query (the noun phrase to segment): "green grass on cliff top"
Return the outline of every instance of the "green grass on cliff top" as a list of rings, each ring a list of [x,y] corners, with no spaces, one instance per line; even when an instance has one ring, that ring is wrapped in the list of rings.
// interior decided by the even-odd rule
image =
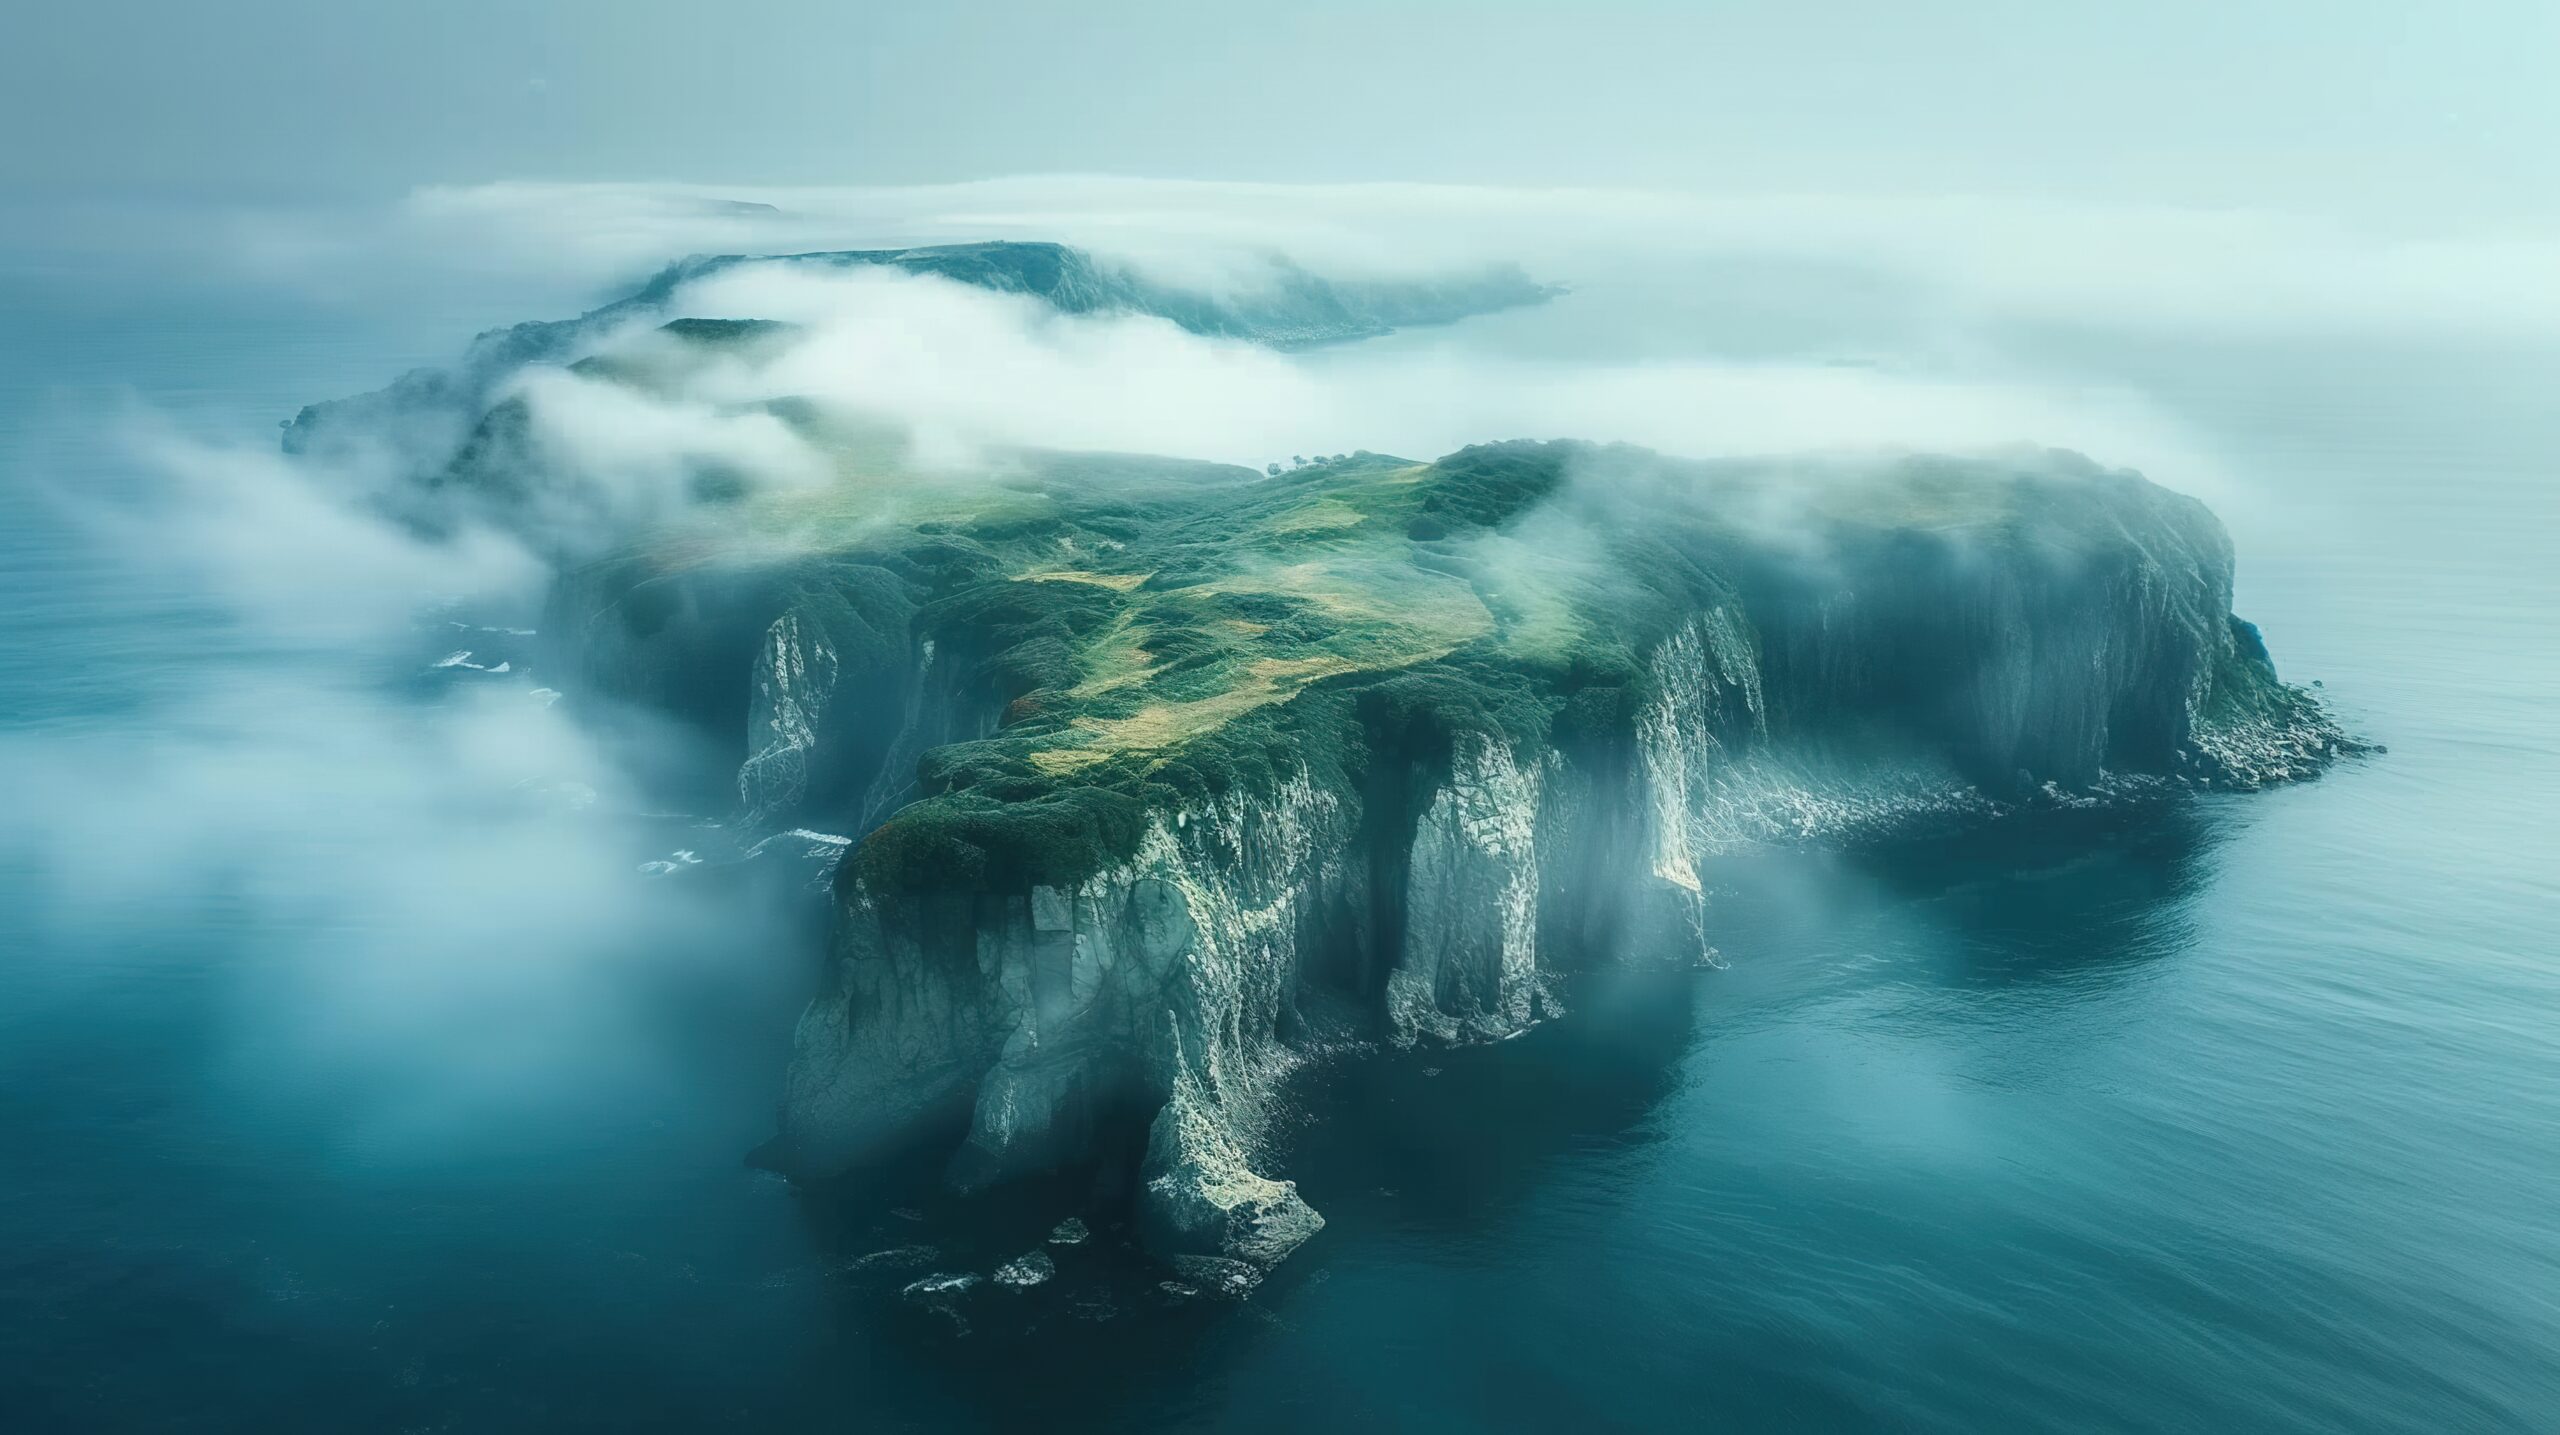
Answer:
[[[1755,528],[1807,516],[1886,529],[1999,530],[2023,521],[2022,486],[1955,465],[1906,464],[1888,478],[1788,477],[1745,465],[1682,465],[1581,445],[1489,444],[1430,463],[1362,452],[1266,476],[1241,468],[1130,455],[1005,453],[960,470],[919,468],[898,430],[860,418],[783,405],[779,411],[830,458],[829,483],[766,492],[736,509],[661,536],[660,559],[670,565],[893,550],[930,539],[963,541],[990,558],[992,580],[1018,586],[1007,609],[1058,610],[1019,625],[1049,629],[1033,682],[1010,715],[1022,758],[1036,773],[1059,778],[1123,759],[1150,763],[1320,683],[1414,669],[1455,655],[1558,672],[1641,638],[1647,597],[1669,597],[1685,612],[1713,575],[1647,574],[1635,559],[1654,521],[1744,544]],[[1573,508],[1555,502],[1569,483],[1611,484],[1611,464],[1640,465],[1649,500]]]

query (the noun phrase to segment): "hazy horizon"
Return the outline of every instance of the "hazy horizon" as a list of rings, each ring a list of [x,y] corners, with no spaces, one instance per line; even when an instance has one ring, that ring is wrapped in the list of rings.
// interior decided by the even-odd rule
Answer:
[[[1701,192],[1931,194],[2282,210],[2420,230],[2545,223],[2560,215],[2560,104],[2541,73],[2560,44],[2560,9],[2516,0],[2408,12],[2292,1],[2236,7],[2186,0],[2110,14],[1992,0],[1936,7],[1598,4],[1555,16],[1520,6],[1306,4],[1278,10],[1196,5],[861,7],[759,0],[707,14],[674,0],[505,7],[481,0],[357,7],[288,0],[199,8],[113,0],[30,12],[0,60],[0,125],[27,139],[0,156],[0,191],[25,198],[384,198],[418,186],[514,179],[881,186],[1064,172],[1224,180],[1668,187]]]

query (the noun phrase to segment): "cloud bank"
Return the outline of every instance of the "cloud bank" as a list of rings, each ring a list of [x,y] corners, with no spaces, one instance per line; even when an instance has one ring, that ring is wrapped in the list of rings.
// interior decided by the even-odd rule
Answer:
[[[1410,274],[1493,260],[1517,261],[1564,282],[1587,282],[1634,265],[1691,270],[1808,265],[1907,291],[1970,322],[2090,323],[2155,334],[2357,333],[2546,341],[2560,336],[2560,233],[2525,226],[2485,229],[2384,228],[2280,211],[2050,202],[2010,197],[1734,193],[1387,184],[1287,185],[1043,176],[926,186],[854,188],[741,188],[716,185],[518,182],[421,188],[390,209],[322,214],[239,211],[222,231],[231,260],[282,280],[355,284],[384,264],[597,284],[637,274],[677,254],[892,247],[988,238],[1058,238],[1197,284],[1251,255],[1275,250],[1333,274]]]
[[[681,307],[710,316],[778,315],[808,325],[807,336],[766,365],[716,370],[711,397],[729,404],[801,394],[899,417],[945,445],[978,443],[1169,453],[1256,465],[1280,456],[1367,448],[1429,458],[1473,442],[1512,437],[1569,437],[1632,442],[1694,457],[1863,448],[1973,449],[2028,441],[2078,447],[2156,468],[2202,474],[2207,463],[2134,394],[2072,392],[1998,374],[1933,374],[1835,363],[1701,358],[1588,361],[1480,354],[1458,338],[1299,356],[1195,336],[1150,318],[1061,319],[1026,301],[893,273],[821,275],[768,267],[710,280],[678,297]]]

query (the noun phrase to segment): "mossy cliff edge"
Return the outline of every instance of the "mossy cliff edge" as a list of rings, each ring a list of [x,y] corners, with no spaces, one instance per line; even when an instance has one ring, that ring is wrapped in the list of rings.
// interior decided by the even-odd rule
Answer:
[[[1851,839],[1989,817],[2024,803],[2078,803],[2308,777],[2352,745],[2305,691],[2281,683],[2254,629],[2231,615],[2232,545],[2202,504],[2068,453],[1699,462],[1567,441],[1483,444],[1427,461],[1357,452],[1271,472],[1129,455],[988,452],[961,472],[919,470],[875,417],[784,399],[762,407],[829,464],[825,483],[769,488],[706,472],[686,510],[575,559],[549,598],[546,674],[578,700],[672,714],[720,752],[719,797],[750,828],[822,827],[859,837],[834,880],[838,925],[824,986],[801,1020],[772,1164],[807,1178],[837,1173],[921,1132],[952,1131],[951,1181],[970,1188],[1127,1151],[1138,1166],[1140,1230],[1159,1253],[1275,1263],[1322,1224],[1289,1183],[1270,1178],[1263,1138],[1293,1064],[1342,1043],[1494,1040],[1557,1011],[1562,973],[1594,962],[1699,957],[1715,935],[1703,894],[1717,858],[1758,844]],[[545,459],[537,428],[502,398],[483,408],[426,487],[516,515],[527,492],[573,482]],[[649,390],[695,362],[786,339],[767,326],[678,320],[578,361],[589,377]]]

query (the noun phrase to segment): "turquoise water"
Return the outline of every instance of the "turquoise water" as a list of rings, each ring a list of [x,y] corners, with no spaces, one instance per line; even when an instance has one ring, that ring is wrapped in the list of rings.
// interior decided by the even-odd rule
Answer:
[[[58,495],[132,496],[123,513],[178,525],[144,463],[101,439],[143,408],[256,449],[294,407],[445,356],[482,324],[577,306],[471,294],[350,310],[74,271],[9,278],[0,365],[0,767],[19,796],[0,833],[0,1421],[13,1429],[971,1428],[1000,1422],[1233,1429],[2532,1431],[2560,1428],[2560,838],[2560,633],[2560,425],[2554,357],[2361,343],[2183,346],[2058,333],[2015,337],[2053,371],[2137,387],[2203,438],[2246,487],[2222,505],[2242,549],[2241,610],[2387,754],[2302,787],[1850,857],[1776,856],[1727,874],[1716,908],[1722,969],[1595,978],[1568,1019],[1493,1048],[1384,1057],[1311,1072],[1286,1165],[1331,1224],[1246,1310],[1165,1309],[1103,1231],[1022,1307],[983,1306],[966,1335],[898,1307],[896,1246],[982,1268],[1037,1241],[1058,1193],[954,1207],[911,1170],[820,1202],[741,1166],[765,1133],[808,941],[754,884],[648,884],[632,869],[686,837],[663,816],[607,813],[540,879],[428,789],[353,774],[474,762],[395,716],[452,700],[211,600],[188,568]],[[394,731],[341,765],[325,723],[349,690],[344,717]]]

